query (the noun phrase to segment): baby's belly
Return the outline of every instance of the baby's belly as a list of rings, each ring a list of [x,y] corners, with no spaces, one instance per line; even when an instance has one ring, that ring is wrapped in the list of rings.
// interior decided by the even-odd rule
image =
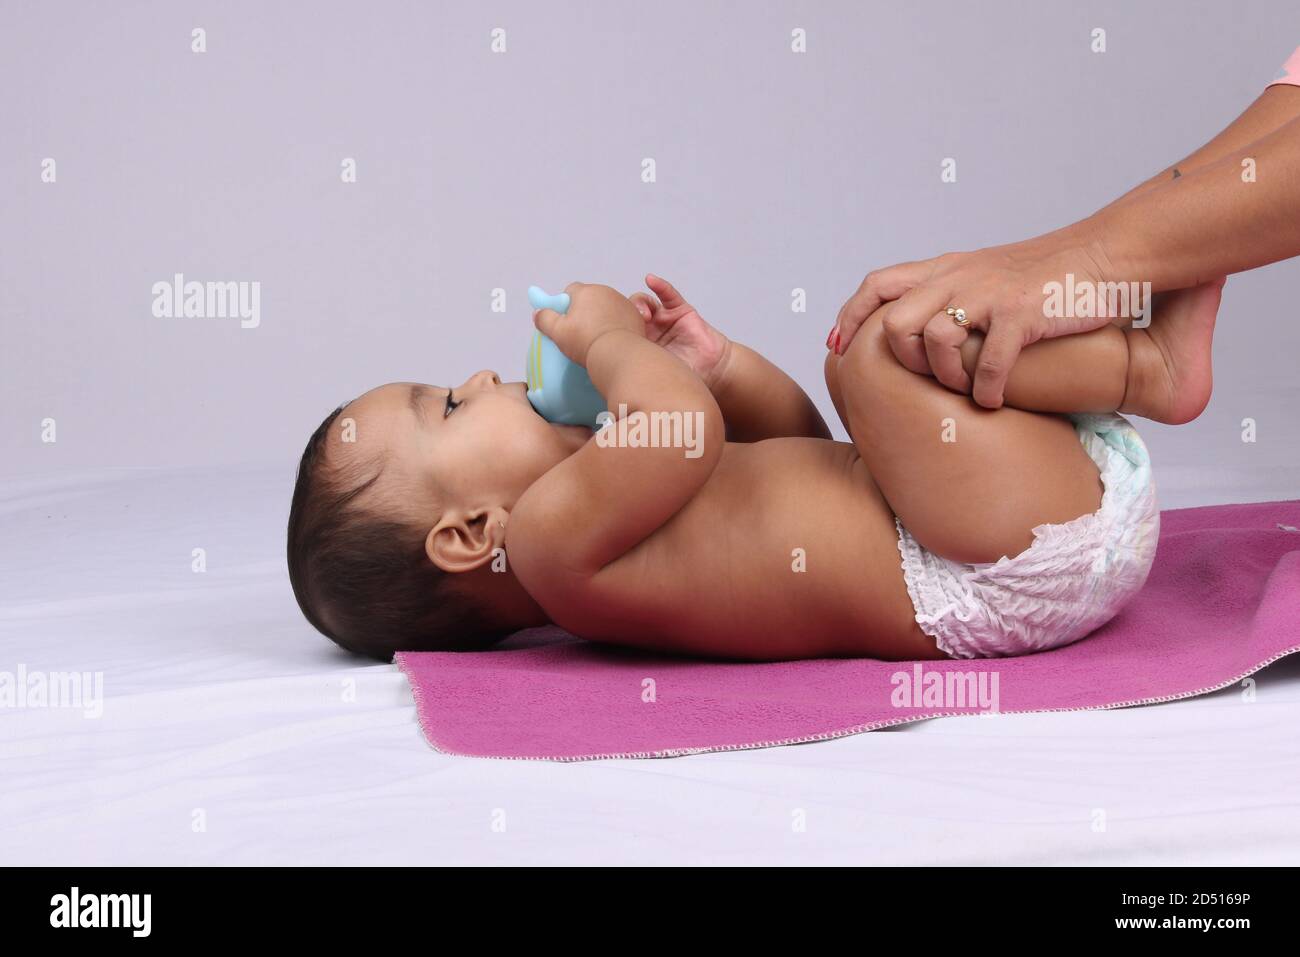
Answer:
[[[708,485],[671,521],[607,571],[614,572],[612,587],[621,606],[619,632],[604,639],[666,652],[756,660],[857,655],[874,635],[910,627],[913,613],[902,579],[893,515],[857,466],[853,446],[812,439],[784,439],[729,447]]]

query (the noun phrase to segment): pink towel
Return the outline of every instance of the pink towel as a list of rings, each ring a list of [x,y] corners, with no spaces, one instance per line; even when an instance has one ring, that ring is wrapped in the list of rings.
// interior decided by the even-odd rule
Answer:
[[[1197,508],[1164,512],[1158,555],[1145,589],[1116,619],[1078,643],[1052,651],[1013,659],[894,663],[865,659],[753,664],[676,659],[582,641],[551,628],[513,637],[505,650],[473,653],[400,653],[396,660],[411,683],[422,728],[431,746],[444,753],[499,758],[570,760],[670,756],[816,741],[933,717],[973,714],[1111,708],[1174,700],[1228,687],[1300,646],[1300,501]]]

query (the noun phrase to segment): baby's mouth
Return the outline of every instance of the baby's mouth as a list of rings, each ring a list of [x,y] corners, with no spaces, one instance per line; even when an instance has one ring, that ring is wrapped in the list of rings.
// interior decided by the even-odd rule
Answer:
[[[504,384],[513,393],[517,394],[522,402],[540,418],[550,426],[573,441],[576,447],[586,443],[594,433],[593,429],[580,425],[570,425],[550,422],[536,409],[528,398],[528,388],[526,382],[512,382]]]
[[[529,400],[527,396],[528,388],[526,382],[512,382],[504,384],[511,390],[512,394],[516,394],[522,402],[540,418],[544,418],[540,414]]]

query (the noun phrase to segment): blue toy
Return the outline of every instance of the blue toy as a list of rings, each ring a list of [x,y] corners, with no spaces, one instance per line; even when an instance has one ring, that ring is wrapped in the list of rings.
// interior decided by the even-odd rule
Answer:
[[[527,354],[526,378],[528,387],[527,398],[538,413],[552,423],[586,426],[595,430],[600,425],[596,417],[607,410],[605,401],[596,389],[585,369],[567,358],[553,341],[536,330]],[[568,293],[549,295],[536,286],[530,286],[528,292],[530,303],[535,310],[550,309],[562,315],[566,313],[571,302]]]

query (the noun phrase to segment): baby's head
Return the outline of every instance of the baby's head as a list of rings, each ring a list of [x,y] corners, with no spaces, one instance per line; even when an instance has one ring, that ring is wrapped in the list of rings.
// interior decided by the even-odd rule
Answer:
[[[515,503],[531,484],[586,442],[591,430],[548,423],[529,404],[523,382],[504,383],[493,373],[484,370],[455,388],[394,382],[372,390],[332,412],[310,438],[299,466],[288,524],[287,556],[292,590],[311,625],[348,650],[387,661],[397,650],[469,650],[482,648],[517,629],[546,620],[504,562],[496,562]]]

